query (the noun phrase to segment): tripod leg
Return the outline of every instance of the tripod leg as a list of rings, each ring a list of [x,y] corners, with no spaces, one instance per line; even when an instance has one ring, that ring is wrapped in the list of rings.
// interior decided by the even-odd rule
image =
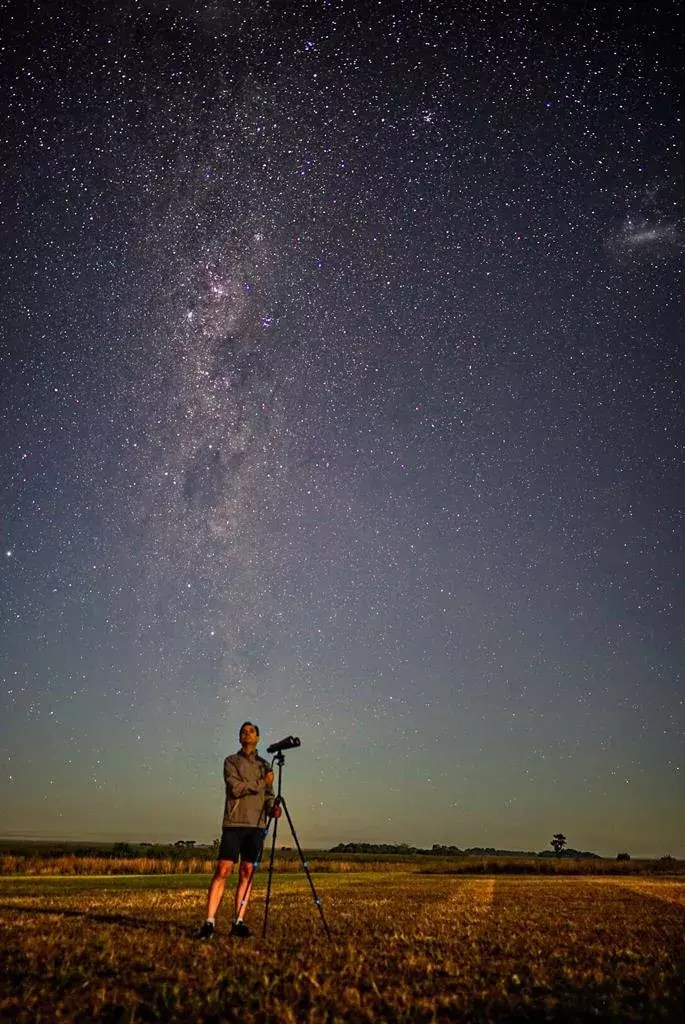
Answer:
[[[285,812],[292,836],[294,840],[304,869],[308,880],[314,901],[318,909],[321,919],[324,931],[329,941],[332,941],[332,937],[325,919],[320,899],[317,894],[308,865],[298,839],[285,799],[281,798],[280,802]]]
[[[262,930],[262,938],[266,937],[272,880],[273,869],[278,823],[278,818],[275,816],[272,840],[272,844],[268,872],[267,887],[265,901],[264,916]]]

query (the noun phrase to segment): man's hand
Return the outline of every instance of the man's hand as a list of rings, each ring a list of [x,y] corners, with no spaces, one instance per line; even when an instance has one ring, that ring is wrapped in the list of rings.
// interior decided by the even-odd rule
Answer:
[[[272,785],[274,781],[274,772],[270,770],[265,773],[264,777],[265,785],[268,786]]]

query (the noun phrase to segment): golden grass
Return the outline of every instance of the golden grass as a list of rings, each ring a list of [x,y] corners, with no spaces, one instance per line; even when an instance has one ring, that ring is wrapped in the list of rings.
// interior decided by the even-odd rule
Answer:
[[[153,881],[156,887],[100,891],[91,880],[39,880],[13,897],[15,881],[0,882],[0,1018],[27,1024],[34,1021],[111,1022],[191,1021],[290,1024],[405,1022],[588,1021],[685,1021],[685,909],[671,897],[683,891],[681,882],[657,881],[641,892],[619,879],[557,878],[470,878],[397,873],[352,875],[330,873],[315,879],[334,941],[327,943],[305,878],[278,878],[273,888],[268,939],[229,940],[230,907],[225,903],[214,942],[203,945],[192,936],[204,913],[204,892],[191,888],[164,889],[163,879]],[[263,875],[250,905],[249,921],[259,934],[264,895]]]
[[[216,863],[215,859],[194,857],[172,858],[144,857],[127,858],[78,856],[37,857],[0,854],[0,876],[22,875],[39,876],[148,875],[191,874],[212,874]],[[319,859],[315,857],[306,861],[310,869],[319,873],[353,873],[359,871],[360,866],[348,860]],[[384,874],[390,871],[407,871],[407,865],[397,862],[370,861],[363,864],[363,870]],[[300,858],[277,858],[274,862],[274,873],[303,872]],[[268,860],[266,853],[261,867],[266,868]]]
[[[309,867],[318,873],[353,874],[363,870],[385,874],[392,872],[406,873],[451,874],[594,875],[638,876],[665,873],[662,861],[639,861],[619,862],[612,860],[462,856],[456,858],[421,856],[375,857],[371,855],[348,855],[338,858],[326,853],[307,854]],[[126,857],[65,854],[53,856],[0,853],[0,876],[15,875],[123,875],[212,874],[215,864],[214,858],[205,855],[172,857],[150,856]],[[278,873],[300,872],[302,868],[299,856],[292,852],[277,853],[273,870]],[[673,861],[667,865],[669,875],[685,873],[685,862]],[[270,850],[264,851],[263,868],[268,861]]]

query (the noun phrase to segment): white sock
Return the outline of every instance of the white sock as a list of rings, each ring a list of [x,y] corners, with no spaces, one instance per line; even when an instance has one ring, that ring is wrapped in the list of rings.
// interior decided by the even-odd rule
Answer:
[[[209,917],[205,920],[207,920],[207,923],[209,923],[213,925],[215,925],[215,917]]]

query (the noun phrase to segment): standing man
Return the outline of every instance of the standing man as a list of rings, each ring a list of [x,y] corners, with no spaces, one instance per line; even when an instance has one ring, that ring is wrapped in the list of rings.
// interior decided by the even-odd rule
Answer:
[[[239,875],[235,895],[235,918],[230,932],[232,936],[249,937],[251,933],[244,921],[255,866],[261,855],[265,828],[269,817],[280,817],[281,808],[274,805],[273,781],[274,775],[268,762],[258,755],[259,728],[249,720],[240,727],[239,737],[241,748],[236,754],[226,757],[224,764],[224,777],[226,788],[226,797],[221,841],[216,868],[209,888],[206,920],[197,934],[198,938],[209,940],[214,935],[216,914],[222,899],[225,883],[235,863],[239,861]]]

